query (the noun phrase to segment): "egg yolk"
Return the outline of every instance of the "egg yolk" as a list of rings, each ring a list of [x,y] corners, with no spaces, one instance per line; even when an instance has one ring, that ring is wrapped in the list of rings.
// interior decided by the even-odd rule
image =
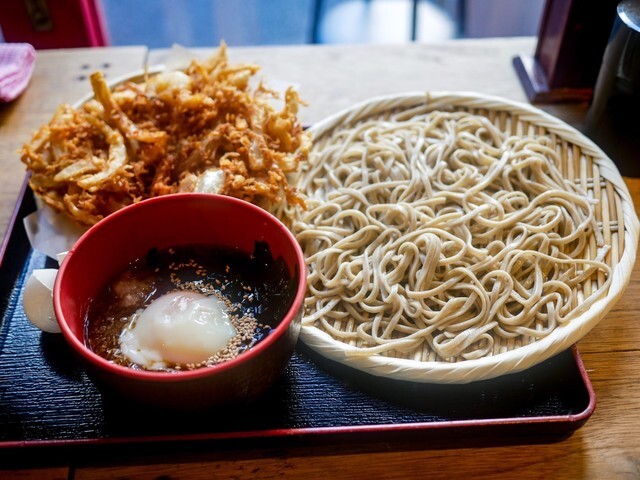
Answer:
[[[236,331],[229,318],[225,303],[214,296],[206,296],[200,293],[187,291],[174,291],[166,294],[156,299],[143,310],[137,312],[129,325],[120,336],[120,346],[122,353],[134,363],[151,370],[167,368],[167,364],[197,364],[208,359],[225,348],[230,340],[236,335]]]

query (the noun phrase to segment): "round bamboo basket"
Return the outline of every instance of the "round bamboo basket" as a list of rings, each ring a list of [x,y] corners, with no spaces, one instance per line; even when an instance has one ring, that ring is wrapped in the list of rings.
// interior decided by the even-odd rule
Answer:
[[[364,355],[353,355],[359,346],[359,340],[341,341],[317,322],[303,324],[300,338],[309,347],[324,357],[376,376],[427,383],[467,383],[521,371],[539,363],[572,346],[592,329],[606,314],[621,296],[629,280],[635,261],[639,230],[639,222],[628,190],[615,165],[600,148],[582,134],[562,121],[531,106],[495,97],[463,92],[431,92],[392,95],[371,99],[335,114],[316,124],[310,129],[314,140],[313,152],[319,152],[332,142],[332,134],[366,120],[386,119],[401,112],[408,113],[404,117],[436,110],[461,110],[484,116],[506,134],[521,136],[548,136],[561,159],[560,170],[564,178],[574,181],[593,200],[597,226],[610,249],[604,261],[611,267],[611,283],[606,293],[593,303],[589,309],[556,328],[542,339],[497,340],[492,355],[470,360],[441,359],[425,342],[424,351],[403,358],[401,353]],[[597,289],[604,276],[598,276],[583,283],[576,295],[584,296]],[[334,322],[333,328],[353,328],[353,322]],[[595,246],[584,255],[591,260],[596,256]],[[312,153],[310,163],[317,154]]]

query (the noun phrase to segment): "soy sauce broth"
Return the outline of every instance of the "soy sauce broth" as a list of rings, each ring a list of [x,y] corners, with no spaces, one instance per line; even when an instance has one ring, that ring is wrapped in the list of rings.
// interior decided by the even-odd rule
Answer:
[[[293,278],[282,258],[274,259],[267,244],[263,242],[256,242],[253,254],[225,248],[198,245],[194,245],[163,249],[150,249],[145,258],[137,259],[111,281],[90,305],[85,320],[85,344],[94,352],[106,359],[131,368],[142,369],[121,353],[119,341],[120,334],[130,324],[132,315],[166,293],[178,290],[197,291],[206,295],[216,295],[227,304],[229,315],[239,333],[245,335],[242,339],[223,360],[236,356],[265,338],[284,316],[293,302],[297,283],[297,273]],[[172,365],[166,370],[174,371],[190,368],[183,365]],[[207,364],[220,363],[218,359]]]

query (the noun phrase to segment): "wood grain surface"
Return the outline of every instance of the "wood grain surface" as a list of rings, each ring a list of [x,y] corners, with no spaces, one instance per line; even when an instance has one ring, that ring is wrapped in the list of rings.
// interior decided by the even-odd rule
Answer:
[[[554,443],[518,443],[496,446],[436,449],[430,444],[400,445],[385,443],[373,447],[297,448],[256,450],[251,448],[226,451],[199,449],[198,453],[174,455],[132,452],[124,456],[87,460],[79,456],[47,468],[0,469],[0,478],[153,479],[266,478],[342,478],[395,479],[419,478],[620,479],[640,479],[640,331],[638,327],[640,287],[640,265],[636,264],[628,289],[617,305],[578,345],[597,397],[597,408],[587,423],[568,438]],[[469,90],[525,102],[525,96],[510,62],[516,54],[533,52],[535,41],[529,38],[452,41],[438,45],[273,47],[230,49],[231,61],[251,61],[261,65],[264,78],[298,86],[309,106],[302,114],[307,125],[351,104],[379,94],[420,90]],[[16,151],[38,124],[49,119],[59,102],[72,101],[88,90],[88,81],[79,79],[92,69],[108,63],[107,72],[112,76],[142,67],[147,52],[143,47],[40,52],[32,84],[22,98],[12,104],[0,106],[0,230],[5,231],[25,173]],[[542,108],[579,127],[587,105],[556,105]],[[626,179],[638,210],[640,206],[640,179]],[[151,51],[149,63],[160,63],[167,58],[167,51]]]

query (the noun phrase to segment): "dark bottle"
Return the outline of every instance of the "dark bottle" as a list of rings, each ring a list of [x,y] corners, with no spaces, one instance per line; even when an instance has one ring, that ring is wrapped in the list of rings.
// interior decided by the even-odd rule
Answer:
[[[602,63],[594,91],[593,99],[585,121],[585,133],[593,139],[609,156],[614,162],[623,176],[640,177],[640,0],[624,0],[618,5],[616,18],[609,41],[604,54]]]

